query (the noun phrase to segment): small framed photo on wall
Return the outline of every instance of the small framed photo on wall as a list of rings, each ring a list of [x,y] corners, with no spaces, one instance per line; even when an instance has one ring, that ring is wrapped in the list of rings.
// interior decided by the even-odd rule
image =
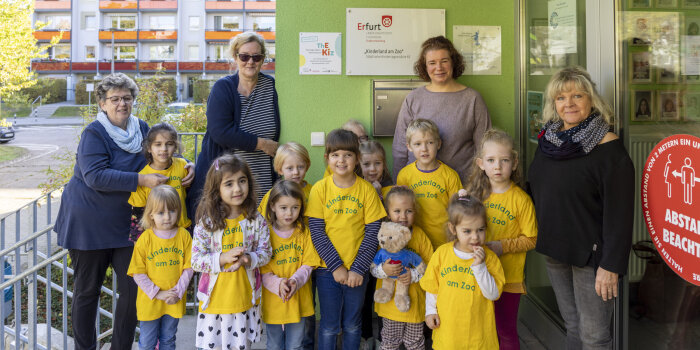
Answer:
[[[688,84],[700,84],[700,75],[685,75],[684,78],[685,83]]]
[[[684,120],[689,121],[696,122],[700,122],[700,91],[688,91],[684,96]]]
[[[690,9],[700,9],[700,0],[682,0],[683,2],[683,8]]]
[[[658,100],[659,120],[666,121],[676,121],[680,119],[679,106],[679,95],[678,91],[658,91]]]
[[[652,91],[646,90],[639,90],[635,91],[632,91],[632,97],[631,120],[634,121],[653,121],[653,116],[652,112],[653,110],[653,104]]]
[[[685,35],[692,36],[696,36],[700,35],[700,18],[696,17],[686,17],[685,20],[685,26],[683,34]]]
[[[650,8],[651,6],[651,0],[628,0],[628,4],[630,8]]]
[[[656,0],[656,7],[659,8],[674,8],[678,7],[678,5],[677,0]]]
[[[651,61],[650,63],[651,56],[649,52],[635,52],[629,55],[630,58],[629,67],[630,82],[635,83],[649,83],[652,81],[651,66]]]
[[[657,69],[658,78],[657,76],[657,83],[679,83],[679,73],[676,67],[672,66],[660,66]]]

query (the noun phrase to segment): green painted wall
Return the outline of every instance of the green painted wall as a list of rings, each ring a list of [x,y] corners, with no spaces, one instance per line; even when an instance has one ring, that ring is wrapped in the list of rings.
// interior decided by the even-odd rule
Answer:
[[[350,117],[362,122],[370,133],[372,106],[371,79],[407,79],[411,76],[314,76],[298,74],[299,53],[298,38],[299,32],[343,32],[343,54],[345,51],[345,8],[437,8],[446,10],[446,36],[452,40],[452,25],[479,25],[502,26],[502,74],[498,76],[464,76],[459,79],[461,83],[474,88],[481,93],[487,104],[494,126],[504,129],[513,135],[517,116],[515,97],[516,80],[515,63],[515,22],[515,7],[518,2],[511,0],[489,0],[487,6],[480,0],[434,0],[428,1],[406,0],[355,0],[349,1],[327,0],[278,0],[276,12],[276,81],[282,120],[281,142],[293,140],[304,144],[309,150],[313,164],[306,178],[312,183],[320,178],[325,167],[323,160],[323,147],[310,147],[310,131],[328,131],[339,127]],[[391,165],[391,138],[380,138],[386,149]],[[345,56],[343,55],[343,73],[345,70]]]

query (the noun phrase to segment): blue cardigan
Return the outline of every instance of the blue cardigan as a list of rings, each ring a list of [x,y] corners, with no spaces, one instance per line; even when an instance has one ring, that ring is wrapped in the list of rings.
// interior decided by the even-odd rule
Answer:
[[[58,244],[66,249],[93,250],[133,246],[133,242],[129,241],[129,233],[131,210],[128,200],[131,193],[136,190],[138,182],[138,172],[147,164],[143,152],[132,154],[119,148],[99,122],[95,121],[87,126],[83,132],[78,146],[73,176],[65,188],[62,198],[54,230],[58,233]],[[145,139],[149,127],[144,121],[139,120],[141,132]]]
[[[201,192],[204,185],[207,173],[214,159],[222,155],[228,150],[237,149],[250,152],[255,151],[257,143],[257,136],[240,129],[240,123],[242,115],[240,99],[237,89],[239,81],[238,73],[219,79],[212,88],[207,103],[207,129],[202,142],[201,151],[198,156],[195,167],[195,178],[186,198],[187,202],[188,216],[194,220],[197,205],[201,196]],[[273,100],[275,112],[275,141],[279,141],[280,131],[280,117],[277,92],[275,88],[273,95]],[[259,79],[267,78],[272,79],[274,87],[274,78],[259,72]],[[269,165],[272,169],[272,160]]]

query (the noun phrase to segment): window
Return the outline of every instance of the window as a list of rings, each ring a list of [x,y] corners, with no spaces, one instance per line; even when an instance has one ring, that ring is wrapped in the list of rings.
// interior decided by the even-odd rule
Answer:
[[[189,19],[189,30],[194,31],[199,30],[201,29],[200,18],[199,16],[190,16]]]
[[[114,60],[136,60],[136,45],[120,45],[114,47],[114,52],[113,56]]]
[[[136,16],[112,16],[111,19],[111,28],[120,29],[132,29],[136,28]]]
[[[275,62],[275,43],[265,43],[266,53],[266,57],[267,55],[265,62]]]
[[[227,59],[227,46],[223,45],[215,45],[213,46],[214,52],[214,57],[216,61],[225,60]]]
[[[215,16],[214,19],[215,30],[225,30],[223,29],[232,30],[239,29],[240,25],[240,16]]]
[[[175,16],[150,16],[150,29],[152,30],[165,29],[170,30],[175,29]]]
[[[53,15],[51,16],[47,16],[45,21],[48,25],[43,29],[64,30],[71,30],[71,15]]]
[[[253,30],[260,31],[275,31],[275,16],[252,16]]]
[[[69,60],[71,55],[71,49],[70,44],[58,44],[53,47],[52,48],[52,52],[51,57],[52,59],[63,60]]]
[[[85,46],[85,59],[89,61],[94,61],[96,58],[96,53],[95,46]]]
[[[188,47],[188,60],[193,61],[199,60],[199,46],[197,45],[191,45],[189,46]]]
[[[174,54],[175,48],[173,45],[154,45],[149,47],[149,56],[150,60],[174,60],[175,56]]]
[[[96,17],[95,15],[85,15],[84,18],[84,25],[83,29],[88,30],[95,30],[97,26]]]

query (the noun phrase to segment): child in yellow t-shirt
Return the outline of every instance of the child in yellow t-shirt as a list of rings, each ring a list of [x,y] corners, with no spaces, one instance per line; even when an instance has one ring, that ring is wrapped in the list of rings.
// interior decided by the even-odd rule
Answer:
[[[296,142],[292,141],[279,146],[275,154],[273,161],[273,168],[283,179],[295,182],[302,187],[304,195],[304,204],[306,205],[312,186],[311,184],[304,180],[306,173],[311,165],[308,151],[304,146]],[[262,198],[258,206],[258,210],[265,218],[267,215],[267,204],[271,190],[270,190]]]
[[[357,136],[360,143],[369,141],[369,137],[363,124],[357,120],[353,119],[349,119],[342,127],[343,130],[351,131],[353,133]],[[327,165],[323,177],[331,176],[332,170],[329,165]]]
[[[313,246],[309,232],[303,217],[305,196],[299,184],[290,180],[279,180],[269,192],[269,201],[267,205],[267,219],[270,224],[270,239],[273,252],[269,263],[261,268],[264,289],[262,295],[263,320],[267,326],[267,349],[294,349],[301,348],[305,332],[306,323],[304,319],[315,314],[310,279],[312,270],[320,264],[320,260]]]
[[[154,349],[159,341],[159,349],[175,349],[176,332],[179,320],[184,314],[186,301],[185,294],[193,273],[190,263],[191,257],[191,238],[189,232],[177,225],[181,212],[181,202],[177,191],[169,185],[159,185],[151,190],[147,200],[141,226],[147,229],[136,242],[127,274],[133,277],[139,288],[136,301],[137,317],[140,322],[140,331],[139,345],[141,349]]]
[[[426,325],[433,330],[433,346],[437,349],[500,349],[495,324],[494,306],[493,301],[499,299],[505,279],[503,269],[499,260],[495,253],[483,247],[486,233],[486,211],[481,201],[475,197],[455,195],[450,201],[448,209],[448,230],[451,236],[457,239],[441,246],[433,254],[420,284],[426,292]]]
[[[441,140],[437,126],[434,122],[423,119],[416,119],[408,125],[406,132],[407,147],[413,154],[416,161],[405,166],[397,176],[397,186],[408,186],[415,193],[418,206],[416,217],[416,225],[424,229],[435,250],[447,241],[444,226],[447,221],[446,209],[450,198],[463,187],[458,173],[437,159],[437,153],[441,146]]]
[[[392,176],[391,175],[386,164],[386,154],[384,148],[378,141],[372,140],[360,143],[360,164],[363,178],[374,186],[382,200],[386,195],[393,186]]]
[[[268,264],[272,253],[267,222],[257,211],[254,178],[245,160],[238,155],[226,154],[215,159],[207,173],[202,195],[197,211],[197,224],[194,229],[192,249],[192,269],[202,274],[197,289],[197,296],[200,301],[197,321],[195,342],[196,348],[248,349],[252,343],[260,340],[262,329],[260,301],[262,290],[260,267]]]
[[[321,318],[319,334],[318,349],[334,348],[338,334],[342,331],[344,348],[357,349],[360,345],[361,310],[367,283],[369,266],[377,250],[377,235],[380,225],[380,221],[386,213],[373,186],[354,173],[359,159],[359,142],[356,135],[347,130],[337,129],[329,133],[326,140],[325,156],[333,174],[317,182],[312,188],[306,213],[308,217],[312,240],[315,248],[322,260],[321,267],[316,271]]]
[[[167,123],[159,123],[150,128],[148,133],[144,141],[144,151],[148,163],[139,173],[139,175],[158,174],[168,179],[166,184],[171,186],[177,190],[180,198],[182,211],[179,218],[178,226],[188,229],[190,228],[191,222],[187,215],[185,204],[186,192],[181,180],[188,174],[185,168],[187,162],[185,159],[172,157],[179,148],[179,144],[176,129],[171,125]],[[132,193],[128,201],[133,208],[133,215],[132,219],[135,221],[141,220],[141,216],[151,189],[145,186],[138,186],[136,192]],[[132,226],[131,235],[131,240],[136,241],[140,233],[137,227]]]
[[[379,279],[390,277],[397,277],[400,283],[410,284],[408,291],[411,301],[410,308],[405,312],[399,311],[396,307],[393,299],[386,303],[375,303],[375,310],[382,319],[382,349],[399,349],[402,342],[407,350],[424,349],[423,322],[425,318],[425,294],[418,283],[423,274],[415,269],[406,270],[403,274],[401,264],[390,264],[385,262],[378,265],[373,264],[371,268],[372,274]],[[406,226],[412,230],[412,236],[406,247],[410,251],[418,254],[424,263],[428,264],[433,253],[432,245],[423,230],[413,224],[416,210],[415,195],[410,189],[401,186],[392,188],[385,196],[385,204],[390,221]],[[378,280],[376,289],[381,288],[383,280]]]
[[[525,293],[524,278],[524,268],[526,252],[535,248],[537,233],[537,225],[534,206],[530,198],[517,184],[520,178],[517,169],[518,156],[513,146],[513,140],[508,134],[500,130],[490,129],[485,132],[475,158],[471,176],[466,191],[481,198],[486,198],[484,204],[486,208],[488,229],[485,244],[499,256],[505,273],[506,283],[500,298],[495,303],[495,311],[497,331],[502,349],[514,349],[519,347],[519,338],[517,330],[517,318],[520,296]]]

